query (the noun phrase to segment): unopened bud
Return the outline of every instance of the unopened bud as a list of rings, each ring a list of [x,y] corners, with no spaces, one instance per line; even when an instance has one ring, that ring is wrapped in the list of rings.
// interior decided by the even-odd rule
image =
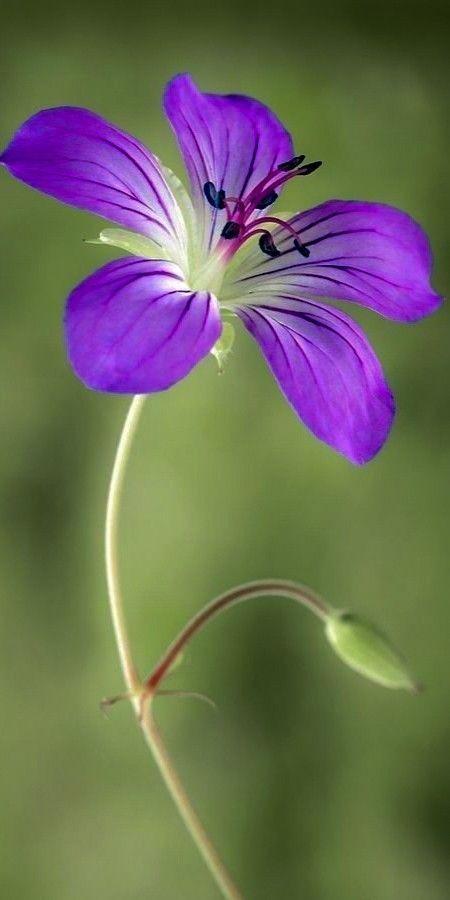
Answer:
[[[328,617],[326,623],[326,636],[337,654],[348,666],[370,680],[391,689],[403,689],[416,693],[420,690],[419,686],[411,677],[402,657],[392,646],[390,642],[380,630],[369,622],[350,612],[334,610]]]

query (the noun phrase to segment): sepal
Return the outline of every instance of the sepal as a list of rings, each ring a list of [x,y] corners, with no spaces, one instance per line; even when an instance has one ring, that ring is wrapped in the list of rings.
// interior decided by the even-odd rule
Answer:
[[[223,374],[225,363],[233,347],[235,336],[235,330],[233,325],[229,321],[224,321],[221,335],[210,352],[216,358],[218,365],[220,374]]]
[[[157,243],[146,237],[130,230],[118,228],[106,228],[101,231],[97,239],[85,239],[85,243],[110,246],[119,248],[136,256],[148,259],[168,259],[169,255],[165,249]]]

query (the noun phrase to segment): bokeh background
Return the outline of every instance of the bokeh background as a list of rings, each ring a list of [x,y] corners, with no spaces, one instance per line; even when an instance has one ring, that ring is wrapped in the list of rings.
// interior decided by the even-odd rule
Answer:
[[[191,700],[158,700],[158,719],[186,785],[246,898],[262,900],[442,900],[449,896],[449,694],[450,324],[448,308],[416,326],[401,326],[352,307],[382,358],[398,399],[398,415],[391,439],[377,460],[358,470],[310,437],[285,404],[249,336],[240,331],[225,377],[219,378],[212,358],[170,392],[149,398],[129,471],[122,524],[123,577],[134,643],[142,669],[148,669],[188,616],[213,595],[236,583],[266,575],[303,580],[339,606],[354,608],[382,624],[403,649],[428,690],[418,698],[386,692],[358,679],[331,655],[316,621],[286,601],[264,599],[229,613],[196,640],[171,685],[206,692],[218,703],[218,713]],[[122,687],[108,616],[101,552],[104,503],[114,448],[127,406],[126,399],[89,393],[74,378],[65,359],[61,330],[62,302],[72,286],[108,258],[104,250],[81,242],[97,234],[99,222],[30,191],[0,171],[1,324],[0,561],[1,575],[1,896],[10,900],[211,900],[218,895],[179,821],[125,704],[102,716],[97,701]],[[43,106],[86,105],[142,139],[181,175],[183,169],[159,103],[165,81],[177,71],[189,70],[205,90],[253,93],[273,107],[294,133],[298,150],[327,162],[319,174],[289,188],[286,208],[312,205],[332,196],[380,200],[404,208],[425,226],[435,250],[435,289],[447,294],[450,278],[448,145],[449,31],[444,2],[274,2],[179,3],[51,3],[2,3],[0,106],[0,138],[3,145],[22,120]]]

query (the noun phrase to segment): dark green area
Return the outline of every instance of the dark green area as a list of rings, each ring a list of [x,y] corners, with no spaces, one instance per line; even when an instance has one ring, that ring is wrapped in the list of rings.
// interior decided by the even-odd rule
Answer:
[[[434,318],[407,328],[355,309],[383,360],[398,401],[398,415],[391,439],[377,461],[358,470],[313,439],[288,410],[250,339],[240,332],[225,375],[219,379],[212,358],[172,391],[149,399],[129,474],[123,520],[123,575],[134,640],[142,667],[148,669],[179,626],[206,600],[235,583],[267,575],[304,580],[338,606],[354,609],[381,624],[403,650],[428,689],[419,697],[390,693],[358,679],[332,656],[317,623],[286,601],[264,600],[228,613],[193,644],[172,685],[208,692],[218,702],[219,714],[188,700],[159,700],[160,723],[194,800],[248,900],[445,900],[449,883],[449,510],[450,506],[449,313],[446,307]],[[213,900],[213,887],[171,806],[125,706],[115,708],[106,722],[97,709],[99,697],[122,689],[108,617],[103,575],[102,526],[106,486],[126,400],[89,393],[74,379],[65,359],[60,326],[63,300],[73,285],[106,259],[105,250],[81,243],[99,232],[96,220],[35,194],[1,173],[1,487],[0,514],[2,742],[2,828],[0,894],[8,900]],[[181,174],[181,165],[159,104],[164,83],[175,71],[189,70],[204,89],[254,94],[270,104],[291,128],[299,152],[326,161],[319,173],[290,188],[282,207],[294,209],[334,197],[375,199],[400,206],[418,219],[429,232],[435,252],[435,287],[445,295],[450,281],[448,135],[449,31],[445,2],[369,2],[174,4],[82,2],[75,4],[1,4],[0,140],[3,145],[21,121],[42,106],[86,105],[137,135]]]

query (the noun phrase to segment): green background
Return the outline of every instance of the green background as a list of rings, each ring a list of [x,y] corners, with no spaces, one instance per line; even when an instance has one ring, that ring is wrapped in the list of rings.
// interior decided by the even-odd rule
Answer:
[[[248,900],[445,900],[449,889],[449,586],[450,428],[448,394],[450,321],[447,307],[417,326],[403,326],[351,307],[376,347],[397,396],[398,416],[390,440],[376,461],[359,470],[313,439],[290,412],[249,336],[240,331],[225,377],[219,378],[212,358],[171,391],[149,398],[129,471],[122,524],[123,577],[135,648],[142,667],[148,670],[187,617],[214,595],[236,583],[268,575],[305,581],[337,605],[353,608],[382,624],[404,651],[428,689],[418,698],[386,692],[355,677],[329,652],[316,621],[287,601],[265,599],[228,613],[193,643],[171,686],[206,691],[218,703],[218,713],[192,700],[159,699],[156,716],[199,811]],[[127,406],[126,399],[90,393],[73,377],[65,358],[60,325],[63,300],[72,286],[109,257],[103,249],[81,243],[98,232],[99,222],[16,184],[1,171],[1,533],[1,839],[0,894],[9,900],[212,900],[217,894],[162,785],[125,704],[102,716],[97,701],[122,687],[108,616],[102,561],[102,528],[106,489],[116,441]],[[146,4],[79,1],[76,5],[2,4],[0,136],[3,145],[21,121],[41,107],[68,104],[87,106],[138,136],[181,175],[182,167],[159,103],[164,84],[177,71],[189,70],[205,90],[254,94],[273,107],[295,136],[298,151],[326,161],[320,173],[289,188],[287,208],[309,207],[331,196],[380,200],[404,208],[424,225],[434,245],[436,289],[445,294],[449,283],[448,27],[444,3],[298,3]]]

